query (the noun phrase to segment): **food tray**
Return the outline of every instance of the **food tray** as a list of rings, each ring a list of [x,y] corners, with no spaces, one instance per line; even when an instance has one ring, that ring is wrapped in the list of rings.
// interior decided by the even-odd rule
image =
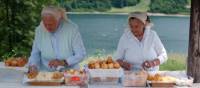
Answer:
[[[148,83],[153,87],[173,87],[177,84],[174,82],[168,82],[154,81],[147,81],[147,83]]]
[[[176,78],[176,81],[172,82],[168,82],[158,81],[147,81],[147,83],[153,87],[169,87],[180,86],[178,87],[183,86],[190,86],[188,87],[192,86],[193,82],[193,78],[192,77],[188,77],[185,71],[159,71],[158,73],[162,75],[171,76]],[[156,72],[152,72],[150,73],[154,73]]]
[[[27,82],[27,84],[35,86],[61,86],[62,84],[62,82],[40,82],[34,81],[36,82],[32,81],[34,82]]]
[[[64,77],[60,79],[54,79],[48,80],[50,79],[45,80],[45,79],[40,80],[36,79],[29,79],[25,73],[23,80],[23,83],[26,84],[32,85],[35,86],[58,86],[63,84],[64,82]]]

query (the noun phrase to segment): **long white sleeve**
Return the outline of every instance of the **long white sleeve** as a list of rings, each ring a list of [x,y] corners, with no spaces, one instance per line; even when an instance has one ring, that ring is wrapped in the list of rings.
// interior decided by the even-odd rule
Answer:
[[[155,47],[154,45],[155,49],[156,53],[157,53],[157,57],[160,61],[161,64],[165,62],[165,60],[166,62],[168,58],[167,55],[166,50],[163,45],[160,39],[156,33],[155,34],[155,41],[154,39],[155,43]]]

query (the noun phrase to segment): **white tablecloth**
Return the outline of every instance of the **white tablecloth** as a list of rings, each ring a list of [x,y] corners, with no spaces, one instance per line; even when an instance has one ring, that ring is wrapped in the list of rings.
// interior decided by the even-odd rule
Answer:
[[[32,86],[25,84],[22,83],[24,75],[24,72],[20,70],[7,69],[2,67],[0,67],[0,88],[80,88],[77,86],[64,86],[66,85],[58,86]],[[126,88],[124,87],[120,84],[116,85],[88,85],[89,88]],[[195,83],[192,88],[200,88],[200,83]],[[179,72],[181,71],[176,71]],[[188,87],[183,87],[186,88]],[[182,70],[181,72],[183,72]],[[182,88],[181,86],[180,88]]]
[[[33,86],[26,84],[23,83],[24,71],[20,69],[21,70],[15,70],[12,68],[6,68],[2,62],[0,62],[0,88],[81,88],[78,86],[64,86],[66,85],[58,86]],[[88,85],[89,88],[122,88],[122,85],[118,84],[120,85]]]

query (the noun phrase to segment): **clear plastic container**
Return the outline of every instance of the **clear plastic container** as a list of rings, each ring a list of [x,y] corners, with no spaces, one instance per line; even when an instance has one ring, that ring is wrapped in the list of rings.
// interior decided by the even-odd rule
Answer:
[[[123,73],[123,69],[121,68],[117,69],[89,69],[88,72],[90,76],[90,84],[105,85],[112,85],[119,84],[120,78],[122,77]]]
[[[147,72],[143,71],[135,72],[129,71],[125,71],[124,76],[122,79],[122,82],[123,86],[128,87],[145,87],[146,85],[147,76]]]
[[[65,72],[64,77],[65,81],[65,85],[70,86],[87,86],[88,84],[88,79],[89,81],[87,74],[83,73],[85,74],[80,74],[76,75],[66,74]]]
[[[90,77],[90,84],[104,85],[115,85],[119,83],[119,79],[121,78],[117,77]]]

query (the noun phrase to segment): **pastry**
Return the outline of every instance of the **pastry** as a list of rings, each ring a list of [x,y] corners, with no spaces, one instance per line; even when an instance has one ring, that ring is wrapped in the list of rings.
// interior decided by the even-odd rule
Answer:
[[[54,72],[52,78],[53,79],[60,79],[64,76],[63,73],[59,72]]]

